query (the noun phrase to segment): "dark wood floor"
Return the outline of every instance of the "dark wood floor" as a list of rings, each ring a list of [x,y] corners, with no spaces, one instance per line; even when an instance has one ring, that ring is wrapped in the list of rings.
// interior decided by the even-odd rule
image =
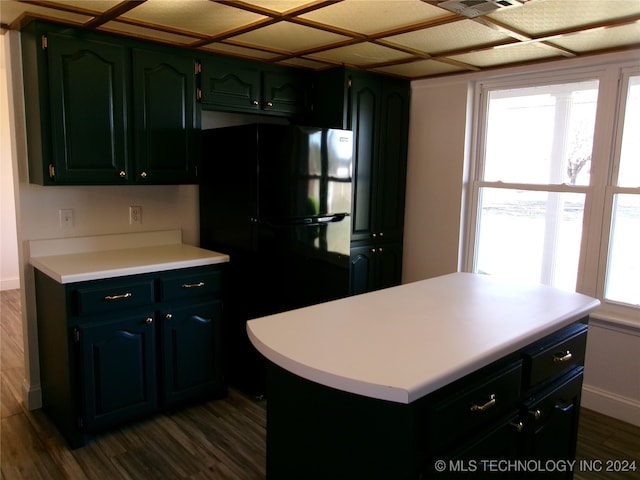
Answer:
[[[21,401],[21,386],[24,370],[19,291],[0,291],[0,480],[25,479],[115,479],[185,479],[248,480],[265,478],[265,462],[266,402],[257,402],[233,390],[226,399],[200,404],[138,422],[98,436],[85,447],[71,450],[41,410],[27,411]],[[579,433],[578,459],[595,460],[594,466],[612,459],[635,461],[638,469],[635,473],[619,473],[576,471],[575,480],[617,479],[640,479],[640,428],[583,408]]]

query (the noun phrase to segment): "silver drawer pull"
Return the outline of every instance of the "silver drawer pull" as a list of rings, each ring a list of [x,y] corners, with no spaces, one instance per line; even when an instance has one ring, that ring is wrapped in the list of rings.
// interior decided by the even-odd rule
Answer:
[[[181,288],[197,288],[205,286],[205,283],[203,282],[197,282],[199,283],[187,284],[182,284]]]
[[[489,401],[482,405],[475,405],[475,404],[470,407],[470,411],[476,411],[481,412],[486,410],[490,408],[495,405],[496,401],[495,394],[491,394]]]
[[[566,353],[562,353],[554,355],[553,362],[556,363],[560,363],[569,361],[572,357],[572,353],[568,350],[567,349]]]
[[[112,301],[124,299],[132,297],[133,293],[128,292],[127,293],[109,296],[105,296],[104,299],[106,301]]]

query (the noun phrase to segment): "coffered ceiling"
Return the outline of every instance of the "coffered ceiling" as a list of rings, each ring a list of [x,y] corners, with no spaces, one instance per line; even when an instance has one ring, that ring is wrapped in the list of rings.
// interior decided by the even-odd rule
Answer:
[[[147,39],[190,49],[254,59],[260,61],[320,70],[340,65],[413,79],[481,70],[630,49],[637,50],[640,62],[640,0],[251,0],[66,0],[44,1],[0,0],[0,20],[3,30],[19,29],[34,18],[52,20],[76,27]]]

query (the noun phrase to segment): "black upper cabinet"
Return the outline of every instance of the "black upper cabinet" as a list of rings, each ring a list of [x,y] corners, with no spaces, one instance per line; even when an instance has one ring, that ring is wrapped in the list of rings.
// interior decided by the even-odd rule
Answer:
[[[46,185],[78,185],[152,183],[195,183],[195,135],[200,122],[196,110],[195,85],[195,60],[168,48],[33,21],[22,33],[22,44],[30,182]]]
[[[204,109],[244,113],[255,113],[302,118],[307,117],[310,107],[311,78],[308,73],[302,70],[272,65],[266,65],[246,60],[213,56],[209,56],[201,59],[201,101]]]
[[[195,101],[195,61],[188,56],[133,49],[133,62],[134,110],[136,165],[136,181],[152,183],[192,183],[196,176],[196,137],[199,121]]]
[[[50,106],[51,110],[52,172],[56,181],[63,183],[80,182],[110,183],[119,178],[121,172],[127,172],[130,165],[127,100],[127,82],[128,74],[127,50],[124,46],[88,38],[79,43],[78,39],[52,33],[47,36],[48,49]],[[47,169],[45,174],[49,175],[49,166],[45,165]]]
[[[256,63],[243,60],[227,59],[211,57],[201,59],[201,101],[204,107],[224,111],[255,113],[261,109],[261,96],[260,87],[261,71]]]

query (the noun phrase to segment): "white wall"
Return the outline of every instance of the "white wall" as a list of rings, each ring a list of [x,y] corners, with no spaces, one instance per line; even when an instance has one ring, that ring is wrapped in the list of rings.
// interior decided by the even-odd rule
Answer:
[[[14,189],[13,160],[11,153],[11,132],[9,118],[9,93],[7,87],[7,82],[5,60],[5,36],[0,34],[0,290],[19,289],[19,270],[16,223]]]
[[[458,271],[458,258],[465,163],[466,128],[468,81],[452,79],[444,83],[421,84],[416,82],[412,84],[407,174],[403,268],[403,283],[419,280]]]
[[[640,62],[640,51],[635,51],[591,57],[494,71],[490,72],[412,81],[411,112],[410,123],[403,268],[403,283],[461,270],[461,255],[459,247],[464,240],[462,207],[466,204],[464,200],[471,129],[469,125],[472,98],[469,91],[474,81],[505,75],[538,72],[543,69],[562,69],[600,63],[621,63],[633,60]],[[582,405],[640,426],[640,317],[622,322],[597,317],[597,311],[592,321],[588,340]]]

